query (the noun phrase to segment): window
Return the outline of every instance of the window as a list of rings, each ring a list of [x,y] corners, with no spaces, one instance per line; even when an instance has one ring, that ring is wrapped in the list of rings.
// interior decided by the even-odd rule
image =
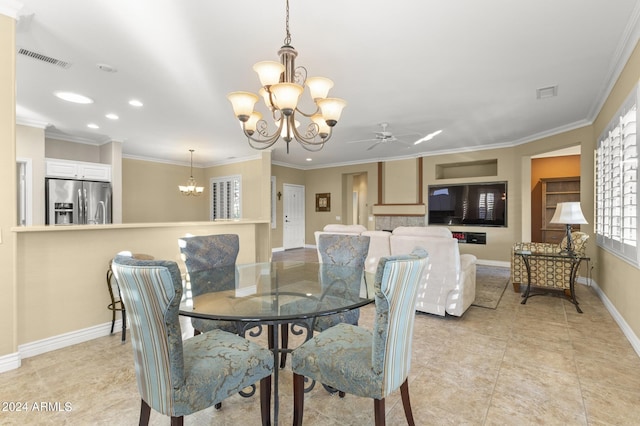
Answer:
[[[639,87],[636,87],[599,138],[596,152],[595,189],[596,200],[595,211],[595,232],[598,245],[640,267],[640,258],[638,248],[639,235],[637,221],[640,212],[638,208],[637,197],[638,169],[638,144],[636,128]]]
[[[213,178],[210,180],[211,196],[211,220],[222,219],[237,219],[241,218],[241,175],[235,175],[225,177]]]

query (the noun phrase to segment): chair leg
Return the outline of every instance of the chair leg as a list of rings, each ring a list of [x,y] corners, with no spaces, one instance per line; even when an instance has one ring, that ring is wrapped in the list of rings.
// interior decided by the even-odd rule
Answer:
[[[294,373],[293,376],[293,397],[294,401],[293,424],[295,426],[301,426],[303,421],[304,399],[304,376]]]
[[[288,338],[289,334],[288,331],[289,329],[288,324],[285,323],[281,325],[281,349],[287,349],[288,347]],[[280,368],[284,370],[286,363],[287,353],[285,352],[281,352],[280,355]]]
[[[183,416],[177,417],[172,416],[171,419],[171,426],[183,426],[184,422],[184,418]]]
[[[124,343],[126,340],[126,328],[127,324],[126,319],[126,311],[123,306],[122,312],[121,318],[122,316],[122,342]]]
[[[406,419],[409,426],[415,426],[414,418],[413,418],[409,394],[408,379],[406,379],[400,387],[401,396],[404,410]]]
[[[149,423],[151,407],[143,400],[141,398],[141,405],[139,422],[139,426],[148,426]]]
[[[271,390],[272,384],[271,380],[272,375],[270,375],[260,380],[260,390],[261,420],[263,426],[271,426]]]
[[[116,314],[115,305],[114,308],[112,311],[112,322],[111,327],[110,334],[113,334],[114,330],[114,327],[116,318]]]
[[[383,398],[379,400],[378,399],[374,399],[374,410],[375,426],[385,426],[385,399]]]

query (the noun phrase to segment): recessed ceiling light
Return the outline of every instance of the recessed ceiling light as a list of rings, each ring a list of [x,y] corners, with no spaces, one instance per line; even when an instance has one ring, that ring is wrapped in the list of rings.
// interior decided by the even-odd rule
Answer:
[[[133,99],[129,101],[129,103],[130,105],[136,107],[142,107],[143,105],[144,104],[140,101],[136,99]]]
[[[113,113],[109,113],[104,116],[107,118],[113,120],[118,120],[119,118],[119,116]]]
[[[91,128],[92,129],[99,129],[99,126],[98,125],[93,123],[89,123],[88,125],[87,123],[87,127]]]
[[[306,158],[307,163],[308,162],[311,162],[312,160],[312,158]]]
[[[90,104],[94,102],[92,99],[86,96],[71,92],[64,92],[60,91],[53,94],[60,99],[70,102],[82,104]]]
[[[432,139],[436,136],[443,132],[441,131],[443,130],[438,130],[434,132],[433,132],[414,142],[414,145],[417,145],[423,142],[428,141]]]

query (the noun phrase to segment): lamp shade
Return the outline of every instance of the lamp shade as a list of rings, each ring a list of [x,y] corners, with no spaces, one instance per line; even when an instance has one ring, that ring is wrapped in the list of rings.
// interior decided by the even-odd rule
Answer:
[[[334,83],[330,79],[323,77],[311,77],[306,80],[306,85],[309,87],[311,96],[313,100],[327,98],[329,90],[333,87]]]
[[[254,106],[259,98],[255,94],[247,92],[243,92],[242,91],[229,93],[227,97],[232,104],[233,109],[236,116],[240,121],[245,122],[249,119],[253,111]]]
[[[583,214],[579,202],[565,202],[557,204],[555,212],[549,223],[562,224],[586,224],[588,223]]]

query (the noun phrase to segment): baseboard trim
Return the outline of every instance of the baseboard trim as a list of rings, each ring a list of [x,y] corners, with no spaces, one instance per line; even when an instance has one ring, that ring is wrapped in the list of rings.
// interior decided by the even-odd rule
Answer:
[[[21,359],[19,351],[14,353],[8,354],[0,357],[0,373],[2,373],[19,368],[21,365]]]
[[[498,261],[482,259],[477,259],[476,263],[477,265],[492,266],[500,267],[509,268],[511,267],[511,263],[508,261]]]
[[[620,328],[623,333],[634,349],[636,353],[640,356],[640,340],[610,300],[594,280],[590,279],[588,283],[586,279],[584,279],[585,285],[589,285],[594,288],[599,297]]]
[[[18,346],[18,352],[21,359],[31,357],[55,350],[81,343],[97,338],[110,335],[111,325],[111,321],[100,325],[62,334],[37,341],[24,344]],[[114,331],[121,331],[122,327],[122,319],[117,319],[114,325]]]

